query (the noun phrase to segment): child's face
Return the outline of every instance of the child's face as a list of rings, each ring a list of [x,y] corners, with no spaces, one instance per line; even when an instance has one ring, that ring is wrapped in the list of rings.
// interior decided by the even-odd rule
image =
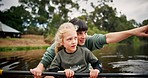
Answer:
[[[65,47],[67,52],[71,53],[76,51],[76,47],[78,42],[77,39],[77,32],[73,30],[69,30],[68,32],[63,34],[63,39],[62,43],[64,47]]]

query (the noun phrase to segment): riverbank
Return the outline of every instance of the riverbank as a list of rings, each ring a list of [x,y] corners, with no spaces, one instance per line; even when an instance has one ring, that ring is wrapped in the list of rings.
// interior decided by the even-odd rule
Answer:
[[[48,44],[44,41],[44,37],[39,35],[22,35],[22,37],[20,38],[0,38],[0,47],[12,47],[25,46],[46,46],[50,45]]]
[[[13,51],[19,50],[23,50],[38,49],[42,49],[43,47],[43,49],[48,47],[50,45],[44,41],[44,37],[39,35],[22,35],[22,37],[20,38],[0,38],[0,51],[10,51],[14,50]]]

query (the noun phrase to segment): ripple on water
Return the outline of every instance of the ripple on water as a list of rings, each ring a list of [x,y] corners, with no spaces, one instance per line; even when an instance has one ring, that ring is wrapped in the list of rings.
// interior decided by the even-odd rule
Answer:
[[[144,60],[126,60],[128,61],[123,61],[108,63],[113,66],[111,67],[114,68],[119,68],[121,72],[125,72],[136,73],[147,73],[148,69],[148,61]]]

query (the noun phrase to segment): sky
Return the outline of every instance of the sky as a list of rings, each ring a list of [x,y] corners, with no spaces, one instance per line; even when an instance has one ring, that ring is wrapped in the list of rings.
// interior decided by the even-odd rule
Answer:
[[[114,0],[114,7],[118,7],[117,10],[119,12],[123,12],[121,13],[126,15],[128,19],[135,19],[136,21],[141,23],[142,21],[148,19],[148,0]]]
[[[142,23],[142,21],[148,19],[148,0],[113,0],[113,3],[108,3],[109,5],[115,8],[116,8],[118,13],[120,12],[125,15],[126,15],[128,20],[133,19],[137,21],[135,22]],[[1,3],[5,4],[3,5],[5,6],[1,6],[0,9],[1,10],[9,9],[11,6],[17,6],[19,5],[18,0],[2,0],[2,2],[0,2]],[[87,9],[87,11],[92,11],[92,8],[83,0],[79,0],[80,5],[81,4],[80,8],[81,6],[81,10],[83,8]],[[73,12],[72,14],[68,14],[72,17],[76,17],[82,14],[79,13],[81,12]],[[95,3],[97,3],[96,0],[88,0]],[[105,0],[108,1],[110,0]]]

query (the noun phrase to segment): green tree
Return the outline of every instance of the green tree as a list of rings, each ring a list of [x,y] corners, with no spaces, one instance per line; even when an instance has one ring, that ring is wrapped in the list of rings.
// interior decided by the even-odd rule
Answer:
[[[9,9],[5,11],[0,11],[0,21],[1,21],[5,24],[12,27],[13,28],[14,28],[22,32],[24,31],[25,26],[23,26],[23,22],[26,21],[27,21],[27,19],[31,17],[29,12],[25,10],[23,6],[20,6],[16,7],[14,6]]]
[[[91,3],[92,8],[93,6],[94,11],[92,11],[89,15],[88,13],[85,15],[81,16],[82,19],[86,21],[87,21],[87,22],[89,26],[90,29],[91,27],[92,31],[95,31],[97,32],[95,28],[98,28],[98,32],[99,31],[103,32],[101,31],[113,32],[126,30],[134,28],[135,23],[136,24],[135,20],[132,20],[128,21],[125,15],[123,15],[117,16],[116,8],[113,8],[109,6],[104,3],[101,4],[96,6]],[[127,39],[121,42],[125,42],[130,44],[133,43],[133,37],[131,37]],[[95,26],[97,27],[92,27]],[[92,33],[94,32],[90,32]]]
[[[143,19],[142,25],[147,25],[148,23],[148,19],[144,20]]]
[[[19,0],[20,4],[23,6],[25,10],[29,10],[30,14],[32,18],[25,22],[24,24],[30,26],[42,26],[42,27],[44,31],[44,35],[45,37],[49,38],[55,34],[57,28],[61,23],[66,22],[67,22],[69,17],[68,18],[68,13],[72,12],[73,9],[79,9],[79,4],[78,6],[77,2],[73,2],[72,0]],[[27,27],[27,30],[32,30],[32,28],[31,27]],[[49,37],[46,36],[51,36]],[[46,39],[48,40],[50,39]]]
[[[52,25],[53,26],[60,25],[58,24],[65,22],[63,21],[68,21],[68,13],[72,11],[69,9],[74,8],[78,8],[78,4],[73,2],[71,1],[73,0],[20,0],[18,1],[28,9],[30,9],[31,13],[34,17],[32,18],[31,23],[33,25],[37,25],[38,23],[41,24],[45,24],[47,25],[49,23],[53,23],[55,24],[55,21],[58,20],[60,21],[56,22],[56,25]],[[57,16],[58,14],[59,18],[54,19],[55,17],[53,16]]]
[[[128,20],[127,22],[127,19],[125,15],[121,15],[118,17],[117,15],[116,8],[112,9],[114,8],[107,6],[109,5],[104,4],[100,6],[97,6],[95,7],[92,5],[94,7],[94,11],[92,12],[91,13],[89,16],[92,21],[95,25],[96,26],[101,30],[106,30],[104,31],[112,32],[124,30],[128,29],[133,28],[132,23],[131,24]]]
[[[45,30],[36,26],[28,26],[26,32],[26,34],[30,34],[43,35],[44,31]]]

